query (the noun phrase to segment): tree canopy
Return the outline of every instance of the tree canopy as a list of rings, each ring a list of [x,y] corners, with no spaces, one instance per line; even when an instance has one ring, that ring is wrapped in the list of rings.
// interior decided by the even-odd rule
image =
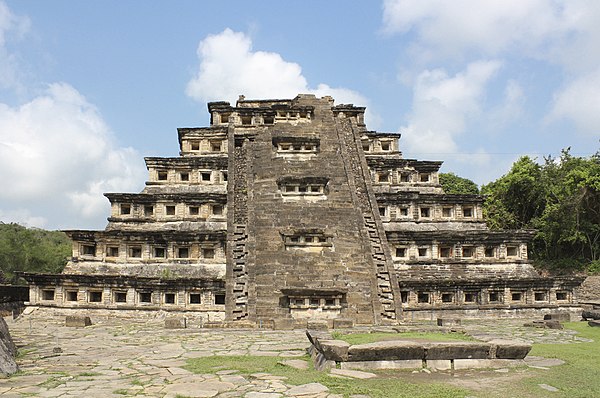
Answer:
[[[439,179],[440,183],[445,193],[450,194],[479,194],[479,190],[478,185],[474,182],[466,178],[460,177],[453,173],[439,173]]]
[[[71,254],[71,244],[69,239],[63,232],[38,229],[25,227],[17,224],[7,224],[0,222],[0,282],[3,276],[6,282],[15,282],[15,271],[58,273],[62,272],[68,258]]]
[[[547,157],[542,165],[525,156],[516,161],[509,172],[497,180],[482,187],[482,193],[488,196],[486,200],[484,210],[489,226],[493,228],[533,228],[537,230],[531,250],[533,258],[539,262],[549,264],[587,264],[597,268],[600,261],[600,152],[590,157],[578,157],[571,155],[569,149],[564,149],[559,158]]]

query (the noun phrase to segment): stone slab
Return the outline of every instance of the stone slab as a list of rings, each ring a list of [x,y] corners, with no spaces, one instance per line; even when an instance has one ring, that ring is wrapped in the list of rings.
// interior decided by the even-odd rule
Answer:
[[[309,383],[307,384],[301,385],[293,387],[287,391],[286,395],[291,396],[305,396],[323,393],[328,391],[327,387],[319,383]]]
[[[495,369],[502,368],[520,366],[524,365],[526,363],[522,360],[493,359],[457,359],[453,361],[453,366],[455,370],[466,369],[489,368]]]
[[[491,345],[487,343],[455,342],[433,342],[424,344],[425,354],[423,358],[427,360],[440,360],[463,359],[484,359],[489,358],[489,356]]]
[[[329,328],[328,322],[325,320],[312,320],[307,322],[307,329],[312,330],[328,330]]]
[[[176,318],[166,318],[165,321],[165,328],[168,329],[183,329],[187,328],[187,321],[185,317],[178,317]]]
[[[570,320],[570,314],[567,312],[555,312],[557,313],[553,313],[545,314],[543,319],[546,320],[555,320],[561,322],[569,322]]]
[[[355,325],[352,319],[346,319],[338,318],[333,320],[333,328],[336,329],[347,328],[351,328]]]
[[[461,319],[455,318],[437,318],[437,326],[443,327],[452,326],[460,326],[461,324]]]
[[[365,361],[345,362],[341,362],[340,365],[341,369],[368,370],[391,369],[420,369],[423,365],[423,361],[420,359],[416,359],[412,360],[397,360],[375,361]]]
[[[92,324],[91,320],[89,316],[71,315],[67,315],[65,318],[65,326],[70,327],[84,327],[92,325]]]
[[[319,349],[328,360],[332,360],[337,362],[346,361],[348,360],[348,352],[350,344],[344,341],[340,340],[319,340]]]
[[[452,369],[452,361],[447,359],[441,359],[437,360],[429,360],[425,361],[425,364],[426,368],[433,370],[448,370]]]
[[[378,342],[350,346],[348,350],[348,361],[374,361],[424,359],[424,349],[422,345],[418,343],[406,341],[382,341]]]
[[[492,343],[495,347],[495,358],[502,359],[524,359],[530,351],[532,347],[530,344],[522,343],[516,343],[518,342],[510,343],[496,344]]]
[[[289,360],[284,360],[279,363],[283,364],[283,365],[291,367],[295,369],[305,370],[309,368],[308,363],[307,361],[299,359],[287,359]]]
[[[582,317],[587,320],[600,320],[600,310],[586,310],[582,311]]]
[[[335,368],[330,370],[330,373],[334,375],[342,376],[347,377],[358,379],[367,379],[377,377],[377,375],[373,373],[356,370],[344,369],[339,369]]]
[[[272,320],[273,329],[278,330],[292,330],[297,327],[296,326],[296,321],[292,318],[276,318]]]

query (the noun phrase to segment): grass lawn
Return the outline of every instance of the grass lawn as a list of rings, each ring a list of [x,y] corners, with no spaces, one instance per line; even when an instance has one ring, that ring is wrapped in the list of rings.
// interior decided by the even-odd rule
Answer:
[[[343,379],[331,376],[327,373],[314,370],[299,370],[278,363],[283,358],[262,356],[213,356],[207,357],[190,359],[185,369],[200,374],[211,374],[221,370],[228,370],[233,369],[237,370],[243,375],[248,376],[254,373],[268,373],[272,375],[287,377],[286,384],[299,385],[314,382],[320,383],[328,387],[332,393],[342,394],[346,396],[357,394],[367,394],[373,398],[404,398],[412,397],[435,398],[451,398],[466,397],[469,391],[439,383],[424,384],[408,382],[398,378],[381,378],[365,380],[349,379]],[[308,356],[301,359],[309,361]]]
[[[565,397],[574,398],[585,398],[600,397],[600,328],[588,326],[587,322],[572,322],[563,324],[566,328],[578,331],[578,336],[593,340],[593,342],[587,342],[568,344],[535,344],[529,355],[540,356],[548,358],[559,358],[567,363],[552,367],[548,370],[539,370],[536,376],[525,380],[515,388],[515,393],[520,394],[514,396],[533,397],[545,397],[549,396],[559,398]],[[550,392],[541,390],[538,384],[546,384],[558,388],[559,392]]]

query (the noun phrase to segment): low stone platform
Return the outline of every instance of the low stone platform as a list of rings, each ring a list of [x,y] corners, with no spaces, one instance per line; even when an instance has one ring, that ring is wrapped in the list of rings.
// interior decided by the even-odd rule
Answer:
[[[311,344],[310,352],[317,369],[321,370],[335,367],[339,364],[342,369],[395,369],[418,368],[447,369],[491,367],[503,367],[519,365],[531,349],[531,344],[506,340],[495,340],[483,342],[444,341],[418,342],[398,339],[355,345],[351,345],[345,341],[329,339],[322,334],[307,330],[306,334]]]

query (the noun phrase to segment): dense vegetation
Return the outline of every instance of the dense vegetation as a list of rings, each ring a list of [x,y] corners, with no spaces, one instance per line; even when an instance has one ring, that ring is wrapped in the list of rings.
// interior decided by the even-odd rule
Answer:
[[[484,211],[489,227],[499,229],[536,229],[537,233],[530,247],[532,257],[538,264],[556,271],[572,271],[587,268],[592,271],[600,271],[600,152],[587,158],[571,156],[568,149],[563,151],[559,158],[548,157],[543,164],[539,164],[529,157],[525,156],[516,161],[509,172],[497,180],[482,187],[482,193],[487,195]]]
[[[39,272],[44,273],[60,273],[63,269],[68,258],[71,254],[71,242],[64,233],[57,231],[49,231],[33,228],[28,228],[15,224],[5,224],[0,221],[0,282],[4,278],[4,282],[16,282],[15,271]]]
[[[460,177],[453,173],[439,173],[439,181],[445,193],[450,194],[480,194],[479,189],[476,183],[466,178]]]
[[[551,157],[545,158],[542,165],[527,156],[522,157],[514,163],[509,172],[497,180],[481,187],[481,194],[485,195],[484,213],[488,225],[493,229],[534,229],[538,231],[530,246],[532,259],[539,266],[555,272],[572,272],[586,269],[593,272],[600,272],[600,152],[590,157],[574,157],[567,148],[558,158]],[[480,192],[475,183],[452,173],[440,173],[439,180],[445,192],[451,194],[476,194]]]

